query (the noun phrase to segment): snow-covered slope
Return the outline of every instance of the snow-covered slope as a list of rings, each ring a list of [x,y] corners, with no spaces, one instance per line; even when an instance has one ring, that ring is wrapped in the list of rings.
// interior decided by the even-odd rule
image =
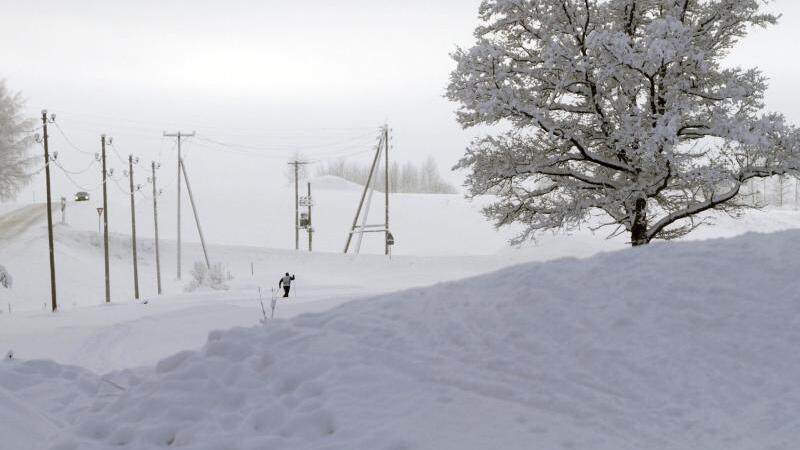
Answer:
[[[592,257],[522,265],[475,278],[353,302],[324,313],[307,315],[262,326],[213,333],[203,351],[179,353],[136,377],[112,401],[84,411],[77,426],[59,436],[52,448],[60,450],[126,448],[140,450],[167,448],[206,449],[494,449],[600,449],[604,450],[679,449],[794,449],[800,436],[800,424],[795,413],[800,400],[800,356],[797,351],[800,340],[800,231],[765,235],[752,234],[728,240],[662,244]]]

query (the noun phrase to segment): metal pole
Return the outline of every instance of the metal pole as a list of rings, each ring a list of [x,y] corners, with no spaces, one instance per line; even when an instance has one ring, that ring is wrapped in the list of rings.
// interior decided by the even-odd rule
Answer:
[[[48,233],[50,274],[51,300],[51,306],[53,313],[58,310],[55,270],[54,244],[51,197],[51,187],[49,162],[50,164],[48,134],[47,129],[48,119],[46,110],[42,110],[43,134],[43,139],[46,177],[46,191],[47,199],[46,203],[47,211]]]
[[[103,213],[104,235],[104,260],[105,282],[105,299],[106,303],[110,303],[110,283],[108,230],[107,181],[108,174],[106,166],[106,137],[103,133],[101,137],[102,154],[101,155],[102,160],[103,196]]]
[[[135,193],[133,179],[133,156],[129,154],[129,171],[130,193],[131,214],[132,236],[132,250],[133,264],[134,286],[135,299],[139,300],[138,266],[136,233],[135,212]]]
[[[307,230],[308,234],[308,251],[312,253],[313,232],[312,209],[311,185],[309,181],[307,184],[307,195],[308,221],[308,226]]]
[[[190,201],[199,235],[204,254],[206,264],[209,269],[211,268],[210,262],[204,237],[201,227],[199,218],[196,206],[193,197],[187,173],[182,159],[179,163],[179,167],[182,169],[184,178],[185,178],[187,191],[189,195]]]
[[[156,178],[156,164],[154,160],[151,165],[152,169],[153,199],[154,216],[155,238],[155,251],[157,275],[157,290],[158,296],[162,294],[160,266],[160,261],[159,238],[158,232],[157,201],[158,194]]]
[[[389,255],[390,248],[389,243],[389,171],[389,128],[387,123],[384,129],[385,164],[385,235],[385,255]]]

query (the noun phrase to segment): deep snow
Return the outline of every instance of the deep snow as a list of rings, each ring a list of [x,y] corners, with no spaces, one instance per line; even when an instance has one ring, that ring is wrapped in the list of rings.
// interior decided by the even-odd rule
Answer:
[[[164,359],[153,368],[111,375],[122,388],[100,396],[73,386],[75,402],[93,401],[95,405],[65,418],[57,414],[63,403],[40,408],[69,424],[50,447],[57,450],[122,448],[261,449],[369,448],[374,449],[671,449],[794,449],[800,433],[795,412],[799,403],[800,287],[800,231],[765,235],[752,234],[728,240],[663,244],[595,256],[586,260],[566,259],[544,263],[529,263],[478,277],[351,302],[329,311],[255,327],[213,332],[202,351],[189,351]],[[0,365],[0,389],[12,390],[8,380],[22,368],[37,373],[34,363],[7,361]],[[17,394],[23,404],[36,405],[42,398],[29,387]],[[54,372],[53,366],[42,366],[38,372]],[[94,390],[105,383],[94,379]]]
[[[428,291],[388,292],[465,278],[525,261],[587,256],[625,246],[624,237],[606,241],[584,229],[568,235],[544,235],[535,243],[519,249],[504,248],[508,230],[496,234],[477,214],[477,206],[455,196],[398,195],[392,203],[400,206],[398,254],[392,261],[375,254],[351,256],[221,244],[263,245],[265,236],[284,226],[284,219],[262,222],[264,208],[234,208],[247,198],[216,191],[222,208],[201,209],[214,262],[221,262],[233,273],[229,291],[183,293],[191,263],[202,258],[198,244],[185,245],[183,281],[174,280],[175,259],[168,212],[162,249],[165,296],[155,297],[153,242],[148,237],[148,204],[139,210],[141,289],[148,305],[132,301],[131,257],[125,203],[117,198],[111,236],[112,305],[102,305],[102,254],[93,204],[68,204],[66,226],[55,227],[60,313],[42,312],[49,298],[44,210],[41,205],[0,205],[0,260],[14,275],[14,289],[0,289],[0,354],[13,347],[17,360],[0,362],[0,448],[40,449],[46,437],[58,431],[63,444],[91,439],[67,430],[79,423],[99,423],[95,414],[124,414],[133,431],[98,424],[96,447],[107,448],[109,440],[167,442],[164,433],[141,437],[155,423],[145,398],[175,398],[168,377],[185,376],[186,401],[221,405],[219,409],[179,412],[214,431],[213,421],[225,424],[217,448],[515,448],[535,442],[546,448],[696,448],[695,443],[711,442],[706,448],[762,448],[766,434],[791,438],[793,423],[776,432],[766,412],[762,432],[745,427],[745,416],[732,417],[752,445],[713,445],[734,427],[712,429],[714,421],[729,421],[725,408],[742,408],[744,398],[696,408],[679,403],[694,394],[719,370],[730,371],[717,356],[704,360],[703,352],[720,349],[705,340],[693,358],[675,351],[695,345],[689,338],[707,328],[723,333],[718,338],[736,363],[736,349],[763,344],[780,353],[787,347],[758,336],[770,332],[792,343],[789,326],[772,326],[778,314],[794,321],[790,301],[799,298],[789,276],[798,235],[754,236],[724,242],[672,244],[596,257],[586,262],[570,260],[530,265]],[[337,179],[316,179],[318,248],[339,252],[359,191]],[[214,333],[206,351],[155,366],[160,359],[203,346],[210,330],[259,325],[258,286],[262,287],[268,307],[269,288],[286,269],[298,274],[298,296],[278,303],[276,330],[248,329]],[[774,231],[800,227],[800,213],[789,208],[747,213],[740,221],[717,216],[717,226],[697,230],[691,239],[736,235],[749,230]],[[765,386],[743,386],[741,373],[728,384],[732,391],[789,409],[794,394],[791,388],[781,404]],[[207,386],[233,393],[242,410],[220,419],[229,401],[194,391]],[[221,360],[232,358],[226,349],[253,349],[240,362],[217,364],[206,356],[215,345],[222,348]],[[176,432],[174,445],[193,437],[184,422],[161,418],[163,430]],[[791,359],[785,375],[772,374],[769,366],[759,369],[764,383],[780,383],[797,374]],[[269,211],[288,208],[288,188],[265,199]],[[305,313],[322,312],[366,295],[371,298],[324,315],[292,318]],[[262,370],[239,365],[256,358],[281,361]],[[759,293],[781,297],[752,309],[748,304]],[[284,229],[267,240],[284,246],[294,244]],[[738,335],[730,316],[757,333]],[[314,398],[302,386],[322,386],[326,394]],[[737,253],[742,245],[753,247],[754,260]],[[742,355],[744,369],[754,365],[749,350]],[[219,234],[234,222],[242,225],[231,235]],[[650,270],[656,252],[668,256]],[[679,387],[657,377],[661,368]],[[371,240],[365,250],[375,252],[380,240]],[[631,349],[625,340],[642,341]],[[748,283],[768,285],[755,291]],[[676,323],[683,313],[689,323]],[[367,432],[352,424],[368,424]]]

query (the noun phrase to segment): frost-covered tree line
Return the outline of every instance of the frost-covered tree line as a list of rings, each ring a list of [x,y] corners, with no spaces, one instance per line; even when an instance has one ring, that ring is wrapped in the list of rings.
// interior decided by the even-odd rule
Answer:
[[[795,209],[800,209],[800,178],[779,175],[770,178],[756,179],[749,180],[742,188],[742,196],[748,204],[754,207],[776,206],[779,207],[791,207]]]
[[[389,168],[389,186],[390,192],[405,193],[423,193],[454,194],[459,191],[451,184],[444,180],[433,157],[429,156],[422,164],[415,164],[411,162],[407,162],[402,165],[396,162],[390,163]],[[344,159],[319,164],[316,172],[318,176],[330,175],[339,177],[358,184],[364,185],[369,177],[370,164]],[[375,186],[376,190],[383,191],[385,184],[385,172],[382,167],[378,172]]]
[[[765,76],[758,70],[724,66],[722,61],[752,27],[776,24],[777,16],[763,11],[764,2],[755,0],[484,0],[480,8],[481,25],[475,31],[476,43],[453,54],[457,67],[452,73],[446,96],[459,104],[458,121],[465,127],[502,124],[508,131],[475,139],[456,168],[467,169],[469,194],[499,193],[499,199],[484,211],[500,226],[515,222],[525,224],[525,230],[516,241],[526,240],[539,230],[566,229],[585,223],[615,226],[617,232],[628,234],[633,245],[683,236],[703,223],[702,213],[715,210],[735,214],[752,204],[742,193],[744,186],[768,177],[798,173],[797,130],[779,114],[764,112]]]
[[[35,160],[29,155],[29,150],[33,142],[33,134],[34,121],[24,116],[22,111],[24,105],[21,94],[9,92],[4,80],[0,79],[0,199],[8,200],[14,197],[18,192],[31,178],[30,170]]]

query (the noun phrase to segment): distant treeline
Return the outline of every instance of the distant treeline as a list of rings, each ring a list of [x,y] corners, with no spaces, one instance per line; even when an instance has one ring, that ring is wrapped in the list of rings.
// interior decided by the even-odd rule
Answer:
[[[390,192],[407,193],[452,194],[458,193],[456,187],[444,180],[441,175],[435,160],[429,156],[420,166],[410,162],[401,165],[396,162],[389,164],[389,184]],[[364,186],[369,176],[370,163],[361,163],[342,159],[318,166],[316,175],[321,176],[330,175],[339,177]],[[382,192],[385,185],[385,170],[381,168],[376,180],[375,189]]]

